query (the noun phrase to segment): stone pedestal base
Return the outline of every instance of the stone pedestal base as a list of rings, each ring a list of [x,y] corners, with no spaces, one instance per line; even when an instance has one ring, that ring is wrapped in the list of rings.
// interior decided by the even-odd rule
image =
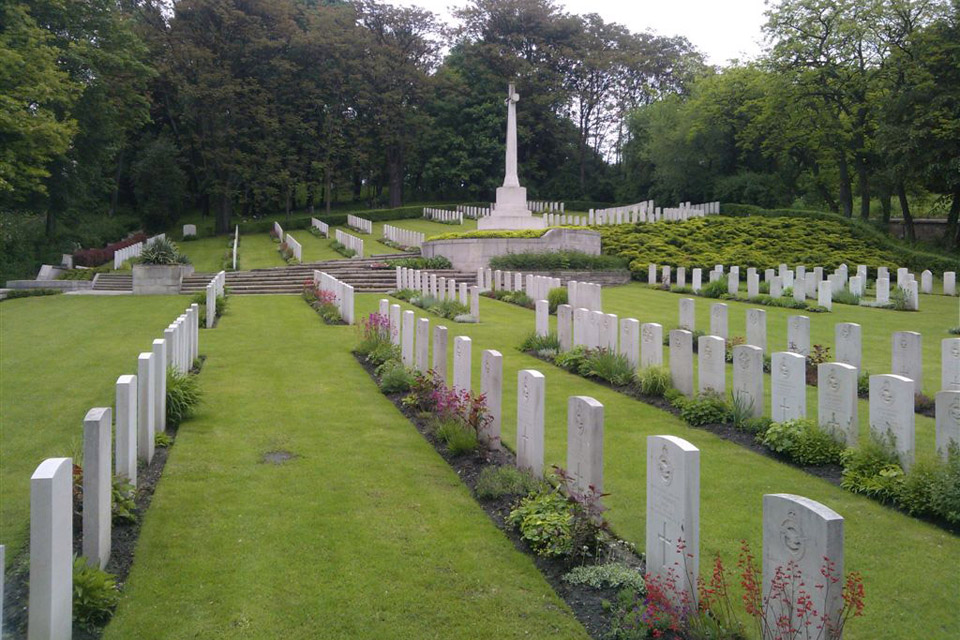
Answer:
[[[533,216],[529,211],[527,215],[498,215],[495,213],[489,216],[479,218],[477,225],[478,230],[511,230],[534,229],[545,229],[545,224],[542,218]]]
[[[544,229],[545,225],[542,218],[534,217],[527,208],[526,189],[522,187],[499,187],[496,193],[496,205],[490,216],[478,219],[478,230],[505,230]]]

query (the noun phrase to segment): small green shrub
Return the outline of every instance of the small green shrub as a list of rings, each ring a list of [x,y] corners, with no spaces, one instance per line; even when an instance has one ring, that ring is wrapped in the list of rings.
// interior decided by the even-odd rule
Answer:
[[[568,303],[568,290],[564,287],[556,287],[549,290],[548,295],[549,313],[556,314],[558,306]]]
[[[937,471],[932,478],[929,501],[931,512],[952,525],[960,525],[960,448],[955,444],[949,448],[947,461],[940,464]]]
[[[800,419],[771,424],[762,437],[762,443],[776,453],[783,455],[801,465],[818,466],[839,463],[845,447],[810,420]]]
[[[642,368],[637,373],[635,379],[635,385],[638,392],[645,396],[662,397],[672,385],[672,380],[669,368],[662,366],[651,366]]]
[[[539,555],[550,557],[558,557],[570,554],[573,546],[572,529],[574,517],[571,503],[556,489],[541,490],[521,500],[517,507],[510,512],[507,522],[519,529],[521,538]]]
[[[391,360],[399,360],[401,356],[399,347],[387,340],[375,344],[366,356],[366,360],[376,367],[378,367]]]
[[[626,386],[632,382],[634,375],[633,368],[625,356],[606,349],[598,349],[590,351],[579,369],[582,376],[600,378],[615,386]]]
[[[889,307],[898,311],[905,311],[910,310],[910,304],[909,295],[907,291],[901,287],[897,286],[890,291],[889,302]]]
[[[960,335],[960,325],[957,326],[953,327],[952,327],[948,329],[948,333],[952,335]]]
[[[112,521],[116,524],[121,524],[125,523],[132,524],[137,522],[135,498],[135,487],[125,478],[121,476],[114,476],[112,482]]]
[[[869,397],[869,381],[870,375],[869,371],[864,370],[858,375],[857,384],[857,395],[860,397]]]
[[[73,621],[82,628],[92,633],[109,621],[119,601],[119,593],[114,576],[96,567],[89,566],[85,557],[75,557],[73,567]]]
[[[182,373],[170,366],[167,371],[166,392],[166,417],[168,426],[176,427],[189,417],[202,400],[202,393],[197,376],[190,373]]]
[[[761,438],[773,423],[771,418],[764,416],[760,416],[758,417],[753,417],[743,421],[741,426],[739,428],[747,433],[749,433]]]
[[[681,419],[693,426],[702,426],[708,424],[722,424],[729,421],[730,409],[722,396],[713,392],[704,392],[699,394],[694,398],[683,398],[679,405],[674,404],[679,410]]]
[[[414,375],[404,367],[402,363],[396,360],[388,360],[377,368],[377,374],[380,378],[379,385],[381,392],[385,394],[389,394],[400,393],[409,391],[414,382]]]
[[[707,298],[719,298],[724,295],[728,295],[728,287],[725,277],[711,282],[710,282],[703,286],[700,291],[700,296]]]
[[[568,352],[558,352],[554,359],[554,364],[564,369],[578,374],[587,357],[588,351],[582,346],[576,346]]]
[[[455,455],[462,455],[474,452],[478,447],[479,443],[476,431],[470,428],[458,420],[441,420],[436,426],[434,432],[438,439],[446,445],[449,452]]]
[[[525,496],[541,489],[543,483],[528,472],[521,470],[514,466],[507,465],[503,466],[488,466],[481,471],[475,489],[478,498],[486,500],[498,498],[505,496]]]
[[[137,260],[142,264],[151,265],[171,265],[190,264],[189,258],[179,252],[177,245],[173,241],[166,239],[159,239],[145,246]]]
[[[348,248],[344,245],[336,240],[332,240],[330,244],[331,248],[338,253],[348,258],[352,258],[356,255],[356,251]]]
[[[663,394],[664,399],[673,406],[676,407],[687,399],[683,392],[673,387],[669,387]]]
[[[746,422],[754,417],[754,400],[749,398],[745,394],[731,393],[730,410],[730,421],[736,429],[744,431],[746,430],[745,426]]]
[[[173,444],[173,438],[168,433],[161,431],[155,433],[154,439],[155,441],[154,443],[156,448],[167,448]]]
[[[394,269],[397,267],[404,267],[409,269],[422,270],[426,269],[439,270],[452,268],[452,264],[449,259],[443,256],[437,256],[432,258],[414,257],[387,260],[386,263],[389,268]]]
[[[836,291],[832,292],[832,299],[834,303],[858,306],[860,303],[860,296],[857,295],[846,289],[841,289]]]
[[[486,238],[538,238],[544,235],[548,229],[535,229],[533,230],[490,230],[446,233],[430,236],[427,240],[444,240],[463,239]]]
[[[538,335],[535,331],[527,335],[518,348],[521,352],[538,352],[546,350],[560,351],[560,343],[558,335],[552,332],[545,336]]]
[[[646,589],[643,575],[640,571],[620,562],[610,562],[603,564],[576,567],[563,576],[563,580],[571,584],[588,586],[595,589],[618,588],[628,587],[642,593]]]
[[[856,448],[847,449],[843,454],[841,460],[843,467],[841,487],[851,492],[866,495],[883,503],[894,502],[900,490],[904,475],[897,456],[889,441],[872,435]]]

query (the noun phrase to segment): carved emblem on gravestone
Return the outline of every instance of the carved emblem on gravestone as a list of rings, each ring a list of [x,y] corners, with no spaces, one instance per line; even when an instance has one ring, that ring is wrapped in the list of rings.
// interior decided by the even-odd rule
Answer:
[[[669,486],[671,484],[673,476],[673,465],[669,455],[669,451],[667,445],[663,445],[659,456],[657,460],[657,469],[660,477],[664,484]]]
[[[880,395],[881,398],[885,404],[892,404],[893,399],[893,395],[891,390],[889,381],[884,381],[881,388]]]
[[[652,329],[648,326],[644,326],[642,333],[643,341],[646,342],[651,342],[653,337]]]
[[[750,356],[746,350],[742,350],[739,354],[738,361],[741,368],[745,370],[749,367],[750,361]]]
[[[795,511],[788,511],[786,519],[781,523],[780,530],[781,541],[786,549],[795,560],[800,560],[804,554],[806,541],[796,515]]]
[[[674,348],[679,348],[680,344],[680,342],[679,338],[675,335],[671,338],[671,347]]]
[[[484,370],[485,374],[489,375],[491,370],[490,360],[486,360],[484,363]]]
[[[901,336],[899,343],[900,348],[902,349],[906,349],[908,345],[908,342],[906,336]]]
[[[788,378],[790,374],[790,371],[786,359],[782,359],[780,363],[779,370],[781,377]]]
[[[956,399],[952,404],[949,409],[949,414],[955,422],[960,423],[960,399]]]
[[[851,326],[848,324],[842,324],[840,331],[840,335],[844,338],[848,338],[851,333]]]
[[[758,324],[759,320],[759,314],[752,311],[749,315],[750,322],[753,326],[754,325]]]
[[[952,346],[951,351],[952,356],[956,359],[960,359],[960,342],[954,342]]]
[[[827,378],[828,385],[832,391],[836,392],[839,387],[839,380],[836,375],[835,371],[831,370]]]
[[[713,315],[719,318],[722,314],[722,308],[720,307],[714,307],[713,311]]]
[[[585,424],[582,412],[582,408],[578,407],[576,413],[575,417],[575,421],[577,429],[578,436],[582,437],[584,433],[585,429]]]
[[[712,356],[712,347],[711,345],[708,341],[704,346],[703,348],[704,354],[707,359],[710,359]]]
[[[522,394],[522,395],[525,401],[529,399],[529,392],[528,381],[525,377],[523,385]]]

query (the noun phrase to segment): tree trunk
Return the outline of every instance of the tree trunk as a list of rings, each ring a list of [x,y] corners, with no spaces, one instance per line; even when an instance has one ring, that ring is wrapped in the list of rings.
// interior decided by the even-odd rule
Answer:
[[[891,194],[888,189],[885,187],[881,189],[880,197],[880,201],[882,212],[882,220],[885,228],[888,228],[891,216],[892,207]]]
[[[402,158],[402,151],[399,145],[391,145],[386,152],[389,187],[389,208],[397,208],[402,206],[402,187],[403,183]]]
[[[353,196],[354,202],[360,201],[362,196],[362,189],[363,183],[362,178],[359,172],[354,172],[353,177]]]
[[[118,202],[125,150],[121,149],[118,155],[116,172],[113,191],[111,195],[111,201],[108,215],[112,217],[116,214]]]
[[[839,192],[839,197],[842,215],[849,218],[852,217],[852,211],[853,207],[851,181],[848,164],[845,153],[841,150],[838,154]]]
[[[870,218],[870,205],[871,201],[870,194],[868,169],[866,159],[862,153],[858,153],[855,160],[858,177],[858,185],[861,199],[860,206],[860,215],[861,219],[866,220]]]
[[[900,204],[902,212],[906,239],[912,242],[916,240],[915,230],[912,216],[909,209],[909,204],[903,181],[897,183],[896,191]]]
[[[945,243],[948,248],[960,248],[960,217],[960,184],[956,184],[953,190],[951,207],[947,219],[947,227],[945,237]]]

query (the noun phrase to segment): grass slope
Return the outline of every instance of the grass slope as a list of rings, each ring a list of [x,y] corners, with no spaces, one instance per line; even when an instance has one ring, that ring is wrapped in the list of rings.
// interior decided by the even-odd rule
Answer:
[[[126,594],[104,638],[524,638],[535,637],[586,638],[586,633],[528,560],[496,530],[448,466],[383,396],[349,353],[355,329],[325,326],[299,298],[279,296],[233,297],[229,313],[201,348],[209,356],[201,378],[206,400],[196,419],[183,424],[146,520]],[[299,456],[281,467],[260,462],[263,454],[281,448]],[[285,336],[265,349],[261,336],[278,330]]]
[[[62,295],[4,301],[0,306],[0,500],[0,541],[7,546],[7,562],[11,561],[27,541],[29,529],[29,479],[38,464],[47,457],[71,456],[82,449],[82,420],[88,409],[98,406],[113,406],[115,401],[115,382],[119,375],[136,373],[138,353],[151,350],[152,340],[162,336],[162,331],[187,305],[187,298],[175,296],[109,297]]]
[[[833,269],[845,262],[852,270],[859,264],[866,264],[873,268],[880,265],[909,266],[914,269],[930,268],[935,271],[955,269],[960,261],[930,254],[914,254],[873,233],[859,233],[856,228],[839,220],[807,218],[802,216],[788,217],[753,216],[741,217],[710,216],[683,221],[596,227],[602,233],[603,253],[619,255],[630,260],[632,272],[645,276],[649,263],[676,266],[710,268],[717,264],[738,265],[742,267],[775,268],[780,264],[816,266]]]
[[[519,369],[537,369],[546,375],[546,465],[566,465],[566,399],[572,395],[590,395],[605,405],[604,477],[609,519],[620,534],[643,549],[645,532],[645,452],[647,435],[671,434],[687,439],[701,449],[701,572],[709,575],[711,559],[721,552],[728,567],[734,567],[742,538],[750,542],[755,552],[761,551],[763,493],[796,493],[824,503],[846,517],[846,568],[863,572],[868,601],[866,616],[851,622],[844,637],[854,639],[917,637],[944,638],[960,635],[960,611],[951,605],[960,586],[960,578],[954,568],[960,564],[960,539],[933,526],[891,510],[782,463],[751,452],[704,431],[692,429],[673,416],[516,351],[515,347],[534,327],[534,313],[509,304],[481,298],[481,325],[447,323],[450,345],[456,335],[469,335],[473,340],[473,386],[478,389],[482,349],[497,349],[504,355],[503,438],[511,447],[515,445],[516,381]],[[678,295],[631,286],[604,292],[605,310],[665,324],[665,328],[675,324]],[[933,420],[917,418],[919,447],[932,443]],[[360,314],[376,311],[378,295],[358,296]],[[889,317],[889,312],[866,310],[865,327]],[[773,321],[769,322],[770,345],[785,343],[785,337],[776,333]],[[732,333],[742,332],[742,314],[731,311]],[[903,314],[896,322],[915,323],[922,314]],[[927,296],[921,304],[936,318]],[[813,319],[815,336],[824,315]],[[698,305],[698,321],[706,321],[705,314]],[[816,405],[808,400],[808,411],[815,415]],[[864,353],[871,354],[871,343],[864,341]],[[403,304],[421,316],[424,312]],[[452,348],[448,368],[452,373]],[[426,314],[434,324],[438,318]]]
[[[229,249],[228,245],[234,240],[232,235],[206,237],[188,241],[182,241],[178,243],[179,250],[188,257],[198,273],[217,273],[222,269],[223,259]],[[242,256],[243,245],[241,243],[239,250]],[[237,266],[243,268],[242,263]]]

